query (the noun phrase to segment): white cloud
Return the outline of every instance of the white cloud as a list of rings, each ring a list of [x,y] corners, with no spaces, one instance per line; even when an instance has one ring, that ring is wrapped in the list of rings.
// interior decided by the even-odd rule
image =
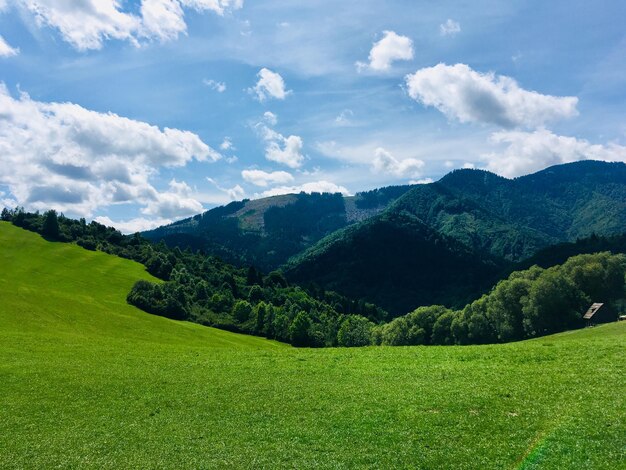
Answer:
[[[293,91],[289,90],[286,90],[286,85],[281,75],[266,68],[262,68],[257,74],[258,80],[255,86],[248,91],[255,94],[257,99],[262,102],[269,98],[272,98],[280,100],[284,100]]]
[[[148,219],[143,217],[126,220],[115,221],[106,216],[99,216],[94,219],[95,221],[104,225],[114,227],[123,233],[128,234],[154,229],[160,226],[169,224],[173,222],[173,219],[155,218]]]
[[[224,82],[220,82],[210,79],[205,79],[204,81],[203,79],[203,84],[218,92],[218,93],[222,93],[226,91],[227,87],[225,83]]]
[[[375,71],[388,71],[394,61],[403,60],[412,60],[414,53],[412,40],[408,37],[399,35],[393,31],[383,31],[383,38],[374,44],[369,54],[369,63],[357,62],[357,69],[361,70],[366,68]]]
[[[169,219],[197,214],[203,211],[203,205],[192,197],[192,189],[184,182],[179,182],[174,179],[169,182],[169,191],[158,193],[154,199],[149,201],[146,207],[141,212],[146,215],[156,216]]]
[[[416,180],[412,180],[408,183],[411,184],[416,184],[420,185],[425,184],[430,184],[434,182],[432,178],[424,178],[422,179]]]
[[[141,0],[139,15],[122,11],[119,0],[82,0],[78,2],[63,0],[15,0],[33,14],[40,26],[46,25],[58,30],[64,40],[79,50],[100,49],[104,41],[112,39],[127,40],[136,45],[140,39],[167,41],[177,38],[179,34],[186,32],[187,26],[184,19],[184,8],[191,8],[197,11],[212,11],[220,15],[230,10],[234,10],[242,7],[243,1],[217,0]]]
[[[522,89],[514,79],[504,76],[497,76],[492,73],[483,74],[475,71],[465,64],[458,64],[451,66],[444,64],[439,64],[433,67],[424,68],[406,77],[409,96],[427,106],[433,106],[450,118],[455,118],[462,122],[478,122],[494,124],[507,128],[522,126],[533,128],[541,126],[547,122],[578,115],[576,107],[578,102],[577,97],[556,97]]]
[[[301,192],[310,193],[340,193],[344,195],[350,195],[349,191],[344,187],[328,181],[318,181],[306,183],[298,186],[286,186],[276,187],[266,191],[261,194],[262,197],[267,197],[286,194],[296,194]]]
[[[447,19],[447,21],[439,26],[441,36],[452,36],[457,34],[462,31],[460,25],[458,22],[451,19]]]
[[[462,166],[463,169],[475,169],[475,164],[470,162],[465,162]]]
[[[496,145],[504,146],[503,150],[484,155],[483,159],[487,164],[487,169],[506,177],[514,177],[538,171],[549,166],[583,160],[598,160],[614,162],[626,162],[626,146],[610,143],[606,145],[593,144],[585,140],[564,136],[557,135],[545,129],[540,129],[533,132],[509,131],[503,131],[495,133],[491,136],[491,142]]]
[[[259,170],[243,170],[241,174],[244,180],[257,186],[264,187],[275,184],[285,184],[291,182],[294,178],[290,173],[283,171],[266,172]]]
[[[269,125],[274,126],[278,123],[278,119],[277,115],[269,111],[266,111],[263,116],[263,118]]]
[[[230,137],[225,137],[221,144],[220,145],[220,149],[224,151],[231,150],[235,150],[235,148]]]
[[[34,210],[52,208],[75,215],[89,216],[97,209],[116,204],[134,203],[141,205],[143,213],[168,217],[184,215],[199,207],[178,183],[171,183],[169,191],[159,192],[150,181],[160,167],[181,167],[194,159],[200,161],[214,161],[221,157],[196,135],[190,132],[167,128],[162,130],[146,123],[129,119],[110,113],[98,113],[70,103],[47,103],[35,101],[23,92],[17,99],[11,96],[5,85],[0,84],[0,153],[2,160],[0,167],[0,184],[8,187],[15,200],[21,205]]]
[[[352,125],[352,119],[354,115],[353,111],[349,109],[344,109],[335,119],[335,121],[336,125],[341,126],[348,126]]]
[[[273,140],[268,143],[265,156],[268,160],[283,164],[291,168],[299,168],[305,159],[302,153],[303,143],[301,137],[295,135],[291,135],[287,137],[277,134],[277,140]]]
[[[291,168],[300,168],[305,158],[302,153],[303,147],[303,142],[300,136],[292,135],[286,137],[269,127],[263,121],[256,124],[255,128],[266,143],[265,152],[266,159],[272,161],[283,164]],[[276,122],[276,115],[266,112],[263,119],[267,122]]]
[[[14,47],[10,46],[2,36],[0,36],[0,57],[10,57],[19,54],[19,49]]]
[[[211,183],[219,190],[228,196],[229,201],[239,200],[243,199],[245,195],[245,190],[238,184],[231,188],[222,187],[217,181],[212,178],[208,177],[206,179]]]
[[[139,35],[148,39],[153,38],[162,41],[175,40],[179,34],[186,32],[187,25],[184,20],[184,14],[181,4],[176,0],[142,0],[141,7],[141,23]]]
[[[380,147],[375,150],[375,157],[372,163],[372,170],[376,172],[390,174],[399,178],[415,178],[419,176],[424,165],[424,161],[412,158],[408,158],[401,160],[396,159],[392,154],[383,148]]]

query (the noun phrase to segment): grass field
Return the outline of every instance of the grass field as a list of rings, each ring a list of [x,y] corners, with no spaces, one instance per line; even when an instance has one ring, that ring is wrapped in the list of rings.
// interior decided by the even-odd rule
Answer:
[[[0,468],[313,468],[555,468],[626,468],[626,322],[507,345],[459,347],[421,347],[305,350],[288,347],[277,343],[151,316],[125,304],[125,296],[136,279],[151,277],[136,263],[66,244],[53,243],[5,223],[0,223]]]

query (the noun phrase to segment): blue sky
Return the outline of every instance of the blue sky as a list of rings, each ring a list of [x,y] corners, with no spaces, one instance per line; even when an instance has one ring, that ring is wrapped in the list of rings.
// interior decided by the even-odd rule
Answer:
[[[55,208],[71,216],[82,216],[132,231],[166,223],[233,200],[296,191],[341,191],[348,194],[391,184],[423,183],[438,179],[451,169],[465,167],[485,168],[511,178],[556,164],[588,158],[626,162],[626,4],[622,1],[341,1],[159,0],[0,0],[0,205],[21,205],[33,210]]]

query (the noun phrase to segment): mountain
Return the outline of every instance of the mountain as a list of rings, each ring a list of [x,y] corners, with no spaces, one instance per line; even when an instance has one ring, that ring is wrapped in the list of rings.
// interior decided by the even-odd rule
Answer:
[[[519,263],[550,246],[592,236],[607,236],[624,233],[626,225],[626,164],[584,161],[549,168],[531,175],[509,179],[481,170],[455,170],[432,184],[389,187],[345,197],[338,194],[293,194],[233,203],[143,234],[153,241],[163,240],[170,246],[191,247],[239,265],[253,265],[267,272],[281,266],[289,280],[319,290],[335,290],[341,294],[375,303],[397,316],[417,306],[438,303],[457,308],[478,296]]]
[[[505,260],[479,253],[453,238],[438,232],[407,211],[388,211],[364,222],[334,233],[303,253],[292,259],[286,267],[286,274],[289,279],[305,285],[315,285],[355,298],[362,298],[381,306],[394,316],[406,313],[420,305],[440,304],[461,307],[494,284],[508,264]]]
[[[285,263],[290,257],[303,251],[325,236],[345,227],[365,220],[383,211],[390,203],[409,190],[411,186],[394,186],[361,193],[351,197],[344,197],[340,194],[293,194],[236,202],[210,210],[204,213],[143,233],[145,237],[153,241],[163,240],[168,246],[200,250],[239,265],[253,265],[265,271],[270,271]]]
[[[380,215],[335,233],[290,260],[285,267],[287,277],[296,282],[330,288],[346,295],[362,297],[383,307],[394,316],[420,305],[439,303],[455,307],[466,301],[468,295],[477,296],[498,278],[498,269],[507,269],[508,264],[528,258],[543,248],[556,243],[570,241],[593,234],[608,235],[624,232],[626,225],[626,164],[586,161],[552,167],[534,174],[510,180],[482,170],[458,170],[447,175],[436,183],[414,186],[390,205]]]

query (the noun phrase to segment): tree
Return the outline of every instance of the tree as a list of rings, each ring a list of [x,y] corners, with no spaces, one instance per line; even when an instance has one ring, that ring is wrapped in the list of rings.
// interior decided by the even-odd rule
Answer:
[[[432,337],[432,344],[445,345],[450,345],[454,343],[454,339],[451,328],[453,320],[455,319],[455,312],[449,311],[440,315],[433,326]]]
[[[10,211],[5,207],[2,211],[0,216],[0,220],[5,221],[11,221],[12,217],[12,215]]]
[[[371,331],[374,326],[372,322],[361,316],[355,315],[348,315],[342,323],[337,334],[337,339],[340,346],[349,347],[368,346],[371,342]]]
[[[58,239],[59,235],[59,225],[57,212],[54,210],[48,210],[44,215],[43,223],[42,228],[42,235],[47,238],[52,239]]]
[[[289,327],[289,335],[291,342],[294,346],[310,346],[311,342],[309,331],[312,323],[309,314],[304,311],[300,311],[295,317]]]
[[[264,299],[264,295],[263,290],[258,284],[256,284],[251,287],[248,298],[251,303],[256,303]]]
[[[553,333],[582,325],[581,312],[588,302],[581,291],[565,276],[556,268],[550,268],[543,273],[533,284],[527,296],[522,299],[524,319],[524,328],[527,336],[539,336]]]
[[[235,302],[232,311],[232,315],[235,320],[241,323],[245,322],[249,319],[252,312],[252,307],[248,301],[244,300],[239,300]]]

